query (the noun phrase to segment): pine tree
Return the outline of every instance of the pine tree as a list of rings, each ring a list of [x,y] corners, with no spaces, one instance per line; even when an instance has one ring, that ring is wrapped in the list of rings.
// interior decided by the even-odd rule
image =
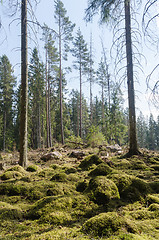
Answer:
[[[80,30],[79,28],[76,35],[76,36],[73,43],[74,47],[72,50],[72,53],[76,60],[74,60],[74,68],[78,70],[79,72],[80,91],[80,129],[80,136],[82,139],[82,76],[86,74],[88,71],[88,67],[87,67],[89,56],[88,52],[87,43],[86,43]]]
[[[13,131],[14,133],[13,122],[14,115],[13,111],[14,93],[15,77],[13,75],[13,69],[10,62],[9,61],[8,57],[4,54],[0,59],[0,109],[1,107],[0,116],[0,120],[2,125],[1,132],[2,136],[1,134],[0,148],[4,151],[7,149],[11,148],[13,145]]]
[[[59,45],[58,51],[59,55],[59,77],[60,95],[60,117],[61,125],[60,123],[61,133],[61,141],[63,145],[64,143],[64,138],[63,119],[63,98],[62,79],[62,59],[67,60],[67,55],[69,51],[70,47],[69,46],[70,41],[72,41],[73,37],[72,38],[72,33],[75,26],[75,24],[72,24],[68,17],[66,16],[67,12],[61,0],[55,0],[55,16],[54,14],[55,21],[58,26],[57,37],[58,37]]]
[[[127,155],[128,156],[139,154],[137,143],[136,126],[135,102],[134,85],[133,66],[133,62],[132,41],[131,21],[130,0],[124,0],[123,2],[119,1],[113,1],[89,0],[88,3],[88,7],[86,11],[86,18],[89,22],[97,12],[100,10],[101,16],[101,22],[105,22],[109,19],[115,19],[115,25],[118,18],[114,18],[114,15],[120,10],[119,12],[121,13],[121,8],[125,7],[124,8],[124,11],[125,29],[124,33],[126,49],[126,54],[127,68],[126,66],[127,74],[128,93],[129,115],[130,139],[129,140],[129,151]],[[121,7],[121,3],[125,3],[123,7]],[[121,63],[121,58],[120,61]]]

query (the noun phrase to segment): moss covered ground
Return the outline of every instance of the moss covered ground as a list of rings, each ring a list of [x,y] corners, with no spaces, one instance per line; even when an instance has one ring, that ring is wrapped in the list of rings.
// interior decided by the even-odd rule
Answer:
[[[17,239],[34,240],[86,240],[90,239],[127,240],[146,240],[159,239],[159,153],[146,152],[139,156],[134,156],[130,158],[125,158],[118,155],[109,156],[105,150],[105,158],[100,157],[99,149],[91,149],[89,148],[78,150],[84,152],[85,156],[81,159],[69,157],[72,149],[62,147],[58,146],[55,150],[60,152],[63,158],[43,161],[41,157],[45,154],[53,150],[51,149],[42,149],[38,151],[30,151],[28,165],[25,170],[17,164],[18,160],[18,153],[0,153],[1,157],[1,162],[4,163],[4,169],[0,171],[0,239],[7,240]]]

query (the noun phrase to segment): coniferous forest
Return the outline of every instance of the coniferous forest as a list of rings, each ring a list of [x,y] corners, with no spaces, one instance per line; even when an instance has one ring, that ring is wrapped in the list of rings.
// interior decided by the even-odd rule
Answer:
[[[91,32],[89,43],[85,39],[81,28],[73,23],[62,0],[52,0],[55,29],[40,22],[33,7],[38,6],[38,1],[20,0],[7,0],[0,3],[2,8],[10,9],[8,17],[18,19],[21,29],[20,37],[21,71],[20,75],[15,74],[15,67],[6,54],[0,55],[0,239],[5,240],[17,239],[44,240],[74,240],[94,239],[123,240],[146,240],[159,239],[159,116],[151,114],[146,117],[141,111],[136,114],[137,105],[135,100],[137,93],[135,86],[139,81],[143,55],[140,49],[142,35],[146,43],[152,45],[154,53],[158,47],[158,37],[156,27],[158,23],[158,1],[149,0],[145,3],[133,0],[114,1],[108,0],[88,0],[84,19],[85,23],[93,22],[95,15],[99,18],[99,25],[104,25],[112,29],[112,48],[107,50],[107,44],[101,39],[100,47],[102,48],[100,61],[96,62],[93,47],[95,37]],[[153,70],[144,78],[151,95],[152,104],[158,107],[158,81],[157,77],[158,65],[154,65]],[[76,74],[74,80],[76,88],[68,89],[68,81],[72,73]],[[4,32],[3,19],[1,15],[0,22],[0,32]],[[0,37],[0,49],[7,39]],[[138,10],[143,15],[140,23],[138,19]],[[125,87],[126,89],[128,106],[125,107]],[[110,55],[113,55],[113,65],[110,64]]]

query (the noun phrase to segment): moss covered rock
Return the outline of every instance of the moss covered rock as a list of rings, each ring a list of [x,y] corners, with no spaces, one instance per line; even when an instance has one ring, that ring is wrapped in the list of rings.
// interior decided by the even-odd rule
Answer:
[[[153,203],[155,203],[159,204],[159,194],[149,194],[146,199],[146,200],[148,204],[149,205]]]
[[[152,190],[148,183],[145,181],[138,178],[132,178],[132,180],[131,184],[127,186],[127,187],[123,192],[122,190],[121,197],[123,198],[131,202],[132,202],[136,201],[141,200],[148,194],[152,192]]]
[[[78,182],[76,186],[76,190],[79,192],[84,192],[88,186],[88,181],[85,180],[83,181]]]
[[[98,236],[106,236],[108,237],[116,233],[117,231],[125,226],[125,222],[121,216],[120,216],[115,212],[109,212],[107,213],[102,213],[91,218],[85,222],[82,228],[82,230],[86,233],[93,234],[91,235]]]
[[[85,158],[83,160],[80,164],[79,167],[84,170],[89,170],[89,169],[93,164],[98,165],[103,162],[97,155],[90,155]]]
[[[112,168],[106,164],[104,163],[99,164],[94,170],[93,170],[88,174],[91,176],[106,176],[110,174],[111,172],[112,174]]]
[[[13,206],[7,203],[1,202],[0,203],[0,218],[1,220],[5,220],[9,219],[14,220],[16,219],[19,220],[23,218],[23,212],[20,208],[16,207]]]
[[[107,204],[110,200],[114,199],[118,199],[120,198],[117,186],[116,185],[114,182],[108,179],[104,176],[99,176],[95,178],[90,180],[88,189],[90,190],[92,199],[99,204]]]
[[[23,177],[23,176],[20,172],[16,171],[8,171],[4,172],[1,176],[1,179],[4,180],[15,179],[19,179]]]
[[[54,175],[53,176],[50,180],[52,181],[65,182],[67,181],[67,174],[63,172],[59,173],[58,173]]]
[[[123,192],[131,185],[132,181],[132,176],[122,173],[114,173],[116,174],[112,174],[110,177],[111,180],[115,183],[118,188],[120,194],[122,194],[122,192]]]
[[[29,165],[26,170],[26,171],[31,172],[36,172],[41,170],[41,168],[36,165],[32,165],[34,164],[30,165]]]

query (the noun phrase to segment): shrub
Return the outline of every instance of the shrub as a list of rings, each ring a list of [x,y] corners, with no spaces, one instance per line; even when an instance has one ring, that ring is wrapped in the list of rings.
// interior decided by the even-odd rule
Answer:
[[[98,130],[100,129],[94,126],[92,126],[89,132],[87,139],[88,144],[93,147],[95,147],[99,145],[103,145],[104,142],[105,144],[105,138],[103,134],[101,134],[103,133]]]

